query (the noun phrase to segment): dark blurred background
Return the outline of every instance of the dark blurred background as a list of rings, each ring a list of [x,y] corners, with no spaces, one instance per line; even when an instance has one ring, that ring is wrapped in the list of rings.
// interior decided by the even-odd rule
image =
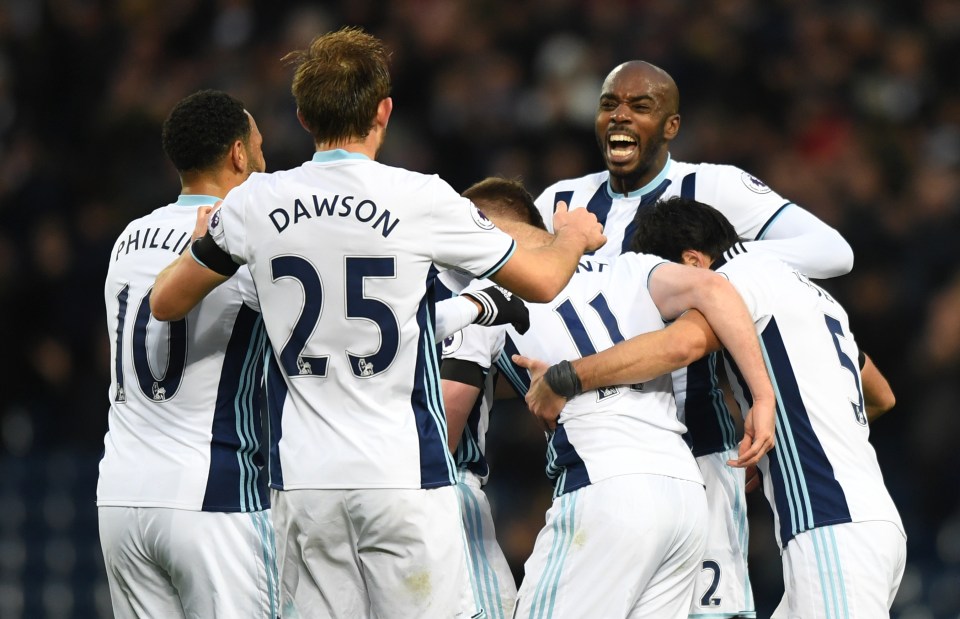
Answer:
[[[176,101],[199,88],[222,88],[243,100],[262,130],[268,171],[297,166],[312,155],[312,140],[298,125],[282,56],[319,33],[358,24],[384,39],[392,51],[395,108],[382,161],[441,176],[459,190],[489,174],[521,176],[534,196],[554,181],[603,169],[592,123],[602,79],[613,66],[628,59],[646,59],[670,71],[681,89],[682,129],[671,151],[677,160],[738,164],[840,230],[855,249],[853,273],[824,283],[848,308],[858,341],[890,379],[899,404],[872,427],[872,440],[908,532],[908,563],[893,614],[900,619],[960,617],[960,471],[956,462],[960,425],[960,270],[955,259],[960,223],[960,2],[954,0],[883,2],[820,0],[605,0],[459,1],[433,0],[290,2],[256,0],[0,0],[0,342],[0,618],[110,617],[109,602],[96,528],[95,483],[106,418],[109,368],[102,288],[110,247],[126,222],[176,199],[180,183],[160,146],[160,124]],[[543,439],[522,410],[502,409],[495,415],[489,443],[494,473],[489,488],[503,545],[519,577],[551,492],[543,475]],[[751,496],[751,571],[760,618],[768,616],[783,591],[769,511],[760,495]]]

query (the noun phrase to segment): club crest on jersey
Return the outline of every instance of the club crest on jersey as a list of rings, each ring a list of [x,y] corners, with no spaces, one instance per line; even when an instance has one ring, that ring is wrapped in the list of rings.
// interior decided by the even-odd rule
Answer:
[[[462,332],[458,331],[443,340],[442,353],[445,356],[449,355],[457,351],[462,344],[463,340]]]
[[[771,188],[758,178],[744,171],[741,176],[742,181],[747,188],[754,193],[763,194],[771,192]]]
[[[481,228],[485,230],[490,230],[494,228],[493,222],[486,217],[481,211],[471,204],[471,216],[476,224]]]
[[[210,229],[216,229],[220,224],[221,219],[220,214],[220,209],[218,208],[212,215],[210,221]]]

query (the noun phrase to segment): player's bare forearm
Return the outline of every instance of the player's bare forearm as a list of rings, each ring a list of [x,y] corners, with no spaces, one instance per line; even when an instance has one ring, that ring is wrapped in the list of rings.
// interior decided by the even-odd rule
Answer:
[[[664,329],[636,336],[598,353],[571,362],[585,391],[603,387],[644,382],[686,366],[719,346],[705,320],[695,312],[690,312]]]
[[[864,364],[861,370],[861,383],[868,422],[871,422],[894,407],[896,403],[896,398],[887,380],[868,355],[864,355]]]
[[[448,446],[451,452],[454,453],[460,441],[470,413],[481,392],[480,388],[454,380],[442,379],[441,384],[444,406],[446,413],[448,436]]]
[[[558,208],[558,214],[563,211],[557,231],[549,244],[541,247],[529,248],[519,245],[511,259],[490,279],[527,301],[542,303],[550,302],[567,284],[575,271],[583,254],[601,247],[607,241],[595,216],[584,209],[578,209],[568,214],[563,206]]]
[[[166,321],[179,320],[185,316],[211,291],[230,278],[219,274],[199,264],[193,257],[188,249],[164,269],[157,277],[150,298],[151,312],[157,320]]]
[[[542,247],[550,244],[554,240],[554,235],[540,228],[534,226],[527,223],[508,219],[504,217],[498,217],[495,213],[491,213],[489,216],[496,226],[509,235],[522,247],[533,248]]]

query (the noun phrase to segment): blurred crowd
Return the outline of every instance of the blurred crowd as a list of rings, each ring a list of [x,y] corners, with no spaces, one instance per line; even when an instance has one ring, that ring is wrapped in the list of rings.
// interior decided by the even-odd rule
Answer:
[[[200,88],[221,88],[242,99],[261,127],[268,171],[297,166],[312,155],[312,140],[298,125],[289,86],[291,71],[278,60],[320,33],[347,25],[360,25],[385,40],[392,53],[394,112],[381,161],[441,176],[459,191],[490,173],[522,178],[534,196],[553,181],[603,169],[592,127],[600,86],[609,69],[627,59],[645,59],[670,71],[680,88],[682,126],[671,152],[677,160],[737,164],[840,230],[856,254],[853,273],[823,284],[847,306],[858,342],[889,378],[899,403],[872,428],[872,440],[910,537],[908,570],[896,608],[899,617],[922,619],[960,614],[960,468],[955,465],[960,431],[960,268],[953,258],[960,224],[960,2],[953,0],[876,1],[798,0],[336,0],[297,2],[266,0],[0,0],[0,339],[6,346],[0,358],[0,461],[66,451],[82,454],[95,467],[106,426],[109,342],[103,315],[103,280],[112,243],[127,221],[177,199],[180,182],[160,147],[160,125],[175,101]],[[491,490],[505,548],[519,573],[548,500],[540,435],[521,413],[493,417]],[[754,501],[752,545],[763,549],[753,566],[779,563],[765,506]],[[758,605],[778,595],[776,579],[756,575]]]

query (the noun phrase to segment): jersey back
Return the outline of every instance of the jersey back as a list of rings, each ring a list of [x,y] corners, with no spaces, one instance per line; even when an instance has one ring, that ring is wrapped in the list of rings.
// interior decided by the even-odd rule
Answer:
[[[754,319],[777,399],[775,448],[760,462],[764,491],[775,515],[778,541],[784,546],[799,533],[822,525],[885,519],[903,529],[898,512],[885,486],[873,447],[870,443],[858,364],[859,350],[850,328],[846,312],[827,292],[781,261],[761,252],[744,253],[732,258],[727,262],[717,270],[727,276],[741,294]],[[731,364],[731,381],[742,407],[750,406],[742,380]]]
[[[211,232],[221,248],[252,271],[273,353],[266,377],[271,414],[271,486],[280,489],[317,488],[428,488],[453,484],[457,474],[446,444],[446,424],[439,384],[439,352],[434,336],[435,279],[439,268],[456,268],[481,277],[496,271],[512,255],[514,243],[440,179],[384,165],[344,151],[330,151],[297,168],[271,174],[256,174],[228,195],[222,207],[211,219]]]
[[[217,197],[183,196],[179,200],[129,224],[113,247],[104,291],[111,356],[110,408],[97,493],[97,505],[155,507],[228,512],[260,510],[269,507],[261,445],[261,387],[265,335],[248,270],[242,268],[237,277],[215,290],[182,320],[160,323],[150,316],[149,297],[157,274],[188,247],[199,205],[215,203]]]
[[[670,375],[665,375],[641,384],[610,387],[584,393],[569,400],[563,410],[548,445],[547,475],[555,481],[555,495],[559,495],[613,476],[639,473],[663,475],[703,483],[698,467],[682,436],[685,429],[677,417]],[[651,271],[664,261],[656,256],[628,253],[612,261],[585,257],[568,285],[551,303],[529,304],[531,328],[522,336],[510,327],[506,343],[504,361],[516,353],[542,360],[550,364],[580,358],[606,349],[625,339],[663,328],[664,323],[646,287]],[[504,371],[522,395],[529,386],[529,374],[515,366]]]

